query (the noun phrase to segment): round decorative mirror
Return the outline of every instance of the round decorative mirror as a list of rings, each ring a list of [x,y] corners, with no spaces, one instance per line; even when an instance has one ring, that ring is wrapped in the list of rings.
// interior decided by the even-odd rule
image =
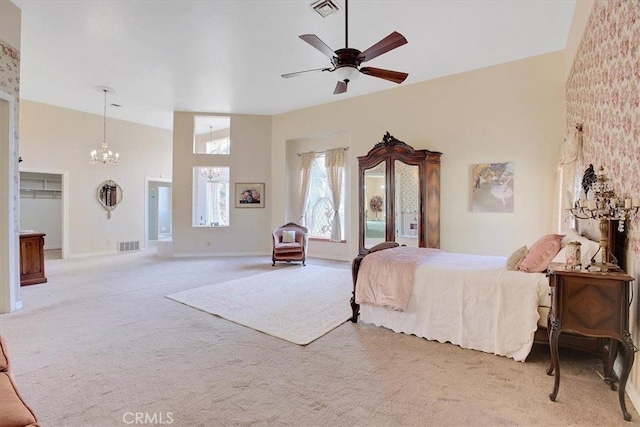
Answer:
[[[107,180],[101,184],[98,188],[97,195],[99,201],[103,208],[108,211],[108,218],[111,219],[111,213],[119,204],[122,200],[123,194],[122,188],[113,180]]]

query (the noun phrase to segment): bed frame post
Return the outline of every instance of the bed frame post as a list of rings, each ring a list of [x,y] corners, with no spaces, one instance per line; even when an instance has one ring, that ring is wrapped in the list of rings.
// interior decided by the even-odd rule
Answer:
[[[356,323],[358,318],[360,305],[355,302],[356,285],[358,273],[360,266],[362,260],[365,255],[361,254],[356,257],[352,262],[352,275],[353,287],[352,296],[350,301],[352,310],[351,322]]]
[[[401,246],[395,242],[386,241],[378,244],[374,246],[370,249],[365,249],[363,253],[360,253],[357,257],[353,259],[352,266],[352,273],[353,289],[352,296],[351,301],[350,299],[353,314],[351,320],[353,323],[357,323],[357,317],[358,319],[360,305],[356,303],[355,299],[357,278],[361,263],[365,256],[373,252],[397,247]]]

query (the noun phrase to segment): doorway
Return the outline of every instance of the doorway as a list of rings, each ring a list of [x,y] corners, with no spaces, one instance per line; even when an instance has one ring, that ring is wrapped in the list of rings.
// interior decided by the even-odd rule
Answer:
[[[63,174],[26,171],[20,171],[20,230],[33,230],[45,233],[44,259],[58,259],[63,258],[63,185]]]
[[[146,193],[146,224],[145,231],[147,247],[156,247],[159,240],[170,240],[172,235],[172,209],[171,205],[172,191],[172,184],[170,180],[147,178]]]

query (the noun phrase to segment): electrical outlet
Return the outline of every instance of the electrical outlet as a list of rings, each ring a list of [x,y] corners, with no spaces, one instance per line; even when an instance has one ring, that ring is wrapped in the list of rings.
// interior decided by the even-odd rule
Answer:
[[[109,239],[107,239],[107,245],[110,245],[111,244],[111,240]]]

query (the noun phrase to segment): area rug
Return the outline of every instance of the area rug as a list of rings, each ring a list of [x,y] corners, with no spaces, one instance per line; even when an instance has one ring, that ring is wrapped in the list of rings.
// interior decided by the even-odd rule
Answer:
[[[309,265],[305,266],[288,266],[268,272],[171,294],[166,297],[189,306],[281,339],[300,345],[306,345],[326,334],[346,321],[351,317],[350,299],[352,294],[351,270]]]

